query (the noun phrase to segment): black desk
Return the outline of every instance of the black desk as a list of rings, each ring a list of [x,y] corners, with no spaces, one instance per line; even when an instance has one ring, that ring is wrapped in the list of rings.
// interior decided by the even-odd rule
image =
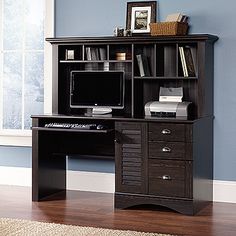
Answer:
[[[117,117],[104,118],[79,116],[65,116],[56,115],[52,116],[33,116],[32,137],[32,197],[33,201],[39,201],[57,193],[66,192],[66,156],[72,154],[93,155],[105,158],[115,158],[115,207],[122,208],[143,204],[152,204],[165,206],[185,214],[194,214],[212,200],[212,178],[213,174],[212,161],[212,117],[207,117],[194,120],[160,119],[144,119]],[[81,130],[50,128],[46,128],[44,124],[53,123],[93,123],[105,125],[107,130]]]

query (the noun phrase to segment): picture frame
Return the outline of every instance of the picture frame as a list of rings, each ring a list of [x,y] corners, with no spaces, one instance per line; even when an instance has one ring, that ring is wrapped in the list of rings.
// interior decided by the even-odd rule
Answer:
[[[74,50],[68,49],[66,49],[66,53],[65,58],[67,60],[74,60],[75,58],[75,54]]]
[[[157,14],[157,1],[142,1],[140,2],[127,2],[126,24],[126,29],[127,29],[131,30],[132,34],[146,34],[150,33],[150,28],[149,24],[152,23],[156,22]]]

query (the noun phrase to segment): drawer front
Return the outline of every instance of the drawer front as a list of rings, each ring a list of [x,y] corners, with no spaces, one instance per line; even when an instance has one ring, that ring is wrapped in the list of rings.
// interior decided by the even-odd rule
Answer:
[[[161,196],[174,197],[191,198],[192,196],[191,192],[192,188],[191,184],[192,182],[192,161],[179,161],[161,160],[149,159],[149,194],[152,194]]]
[[[161,123],[150,123],[149,126],[149,141],[179,141],[184,142],[186,141],[185,134],[185,125],[183,124],[179,124]]]
[[[161,159],[165,158],[166,159],[173,159],[188,160],[192,160],[192,145],[191,143],[175,142],[149,142],[149,158]]]

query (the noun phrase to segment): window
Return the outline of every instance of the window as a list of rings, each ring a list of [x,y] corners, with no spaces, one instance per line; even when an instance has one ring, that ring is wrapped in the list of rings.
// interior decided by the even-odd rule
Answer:
[[[45,42],[44,38],[52,36],[53,31],[51,29],[51,35],[46,35],[45,28],[48,32],[49,26],[52,26],[54,7],[53,1],[43,0],[0,0],[0,49],[0,134],[20,135],[30,134],[31,118],[31,114],[42,114],[44,110],[44,78]],[[48,13],[52,14],[48,18]],[[2,144],[0,137],[0,145]]]

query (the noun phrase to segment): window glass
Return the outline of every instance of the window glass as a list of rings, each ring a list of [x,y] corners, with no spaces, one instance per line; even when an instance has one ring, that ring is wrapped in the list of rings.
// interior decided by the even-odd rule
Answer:
[[[5,52],[3,58],[3,69],[4,67],[3,76],[3,129],[21,129],[22,105],[22,58],[21,53],[17,52]]]
[[[44,44],[44,1],[42,0],[33,0],[35,1],[29,0],[25,0],[25,48],[28,49],[39,50],[43,50]]]
[[[0,120],[2,125],[1,129],[30,129],[31,125],[31,114],[43,114],[44,82],[43,84],[44,76],[44,12],[45,7],[44,4],[45,0],[0,0],[1,2],[3,17],[0,17],[0,22],[2,26],[2,37],[0,40],[1,49],[0,64],[0,83],[2,93],[0,101],[2,104],[0,108],[2,108]]]
[[[33,114],[38,114],[43,113],[44,92],[43,75],[43,67],[44,57],[43,52],[29,52],[25,54],[25,88],[24,101],[25,105],[24,110],[25,114],[24,115],[24,127],[25,129],[29,129],[31,125],[31,121],[30,116]],[[35,66],[30,66],[33,65]]]
[[[23,18],[23,2],[25,1],[9,0],[4,0],[3,3],[3,49],[6,50],[14,50],[18,49],[18,50],[22,48],[23,32],[24,23]]]

